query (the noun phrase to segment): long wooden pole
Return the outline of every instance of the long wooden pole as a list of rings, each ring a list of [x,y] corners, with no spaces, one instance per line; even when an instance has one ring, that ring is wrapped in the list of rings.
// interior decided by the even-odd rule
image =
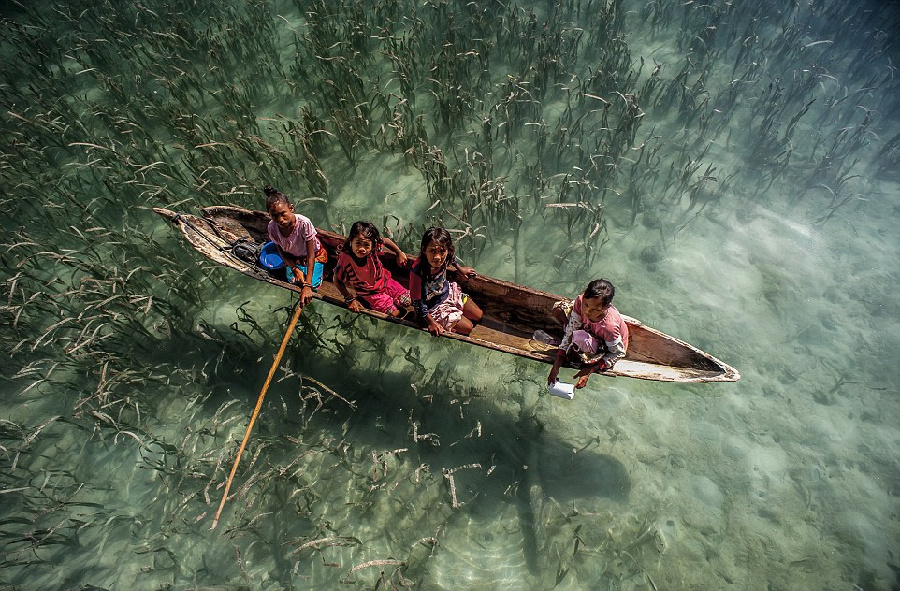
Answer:
[[[280,347],[276,355],[265,382],[260,393],[250,421],[242,441],[226,484],[222,498],[212,524],[211,529],[215,529],[228,496],[229,491],[241,457],[250,436],[250,434],[274,374],[278,366],[298,320],[303,308],[302,302],[298,302],[293,316],[287,329]]]

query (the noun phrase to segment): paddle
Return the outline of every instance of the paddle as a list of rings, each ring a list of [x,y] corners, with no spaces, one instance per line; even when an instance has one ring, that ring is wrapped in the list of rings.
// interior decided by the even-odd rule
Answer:
[[[274,374],[279,364],[285,349],[295,327],[303,308],[302,300],[297,303],[293,316],[287,329],[280,347],[276,355],[265,382],[259,395],[256,405],[242,441],[226,484],[222,499],[214,518],[211,529],[215,529],[227,498],[230,487],[241,457],[249,438],[252,429]]]

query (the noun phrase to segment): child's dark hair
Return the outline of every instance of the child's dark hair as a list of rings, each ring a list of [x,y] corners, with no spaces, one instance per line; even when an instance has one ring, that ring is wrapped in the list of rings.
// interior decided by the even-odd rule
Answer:
[[[282,193],[270,185],[266,185],[263,189],[263,191],[266,196],[266,210],[268,211],[274,204],[281,202],[285,203],[289,207],[293,207],[293,204],[287,195]]]
[[[612,302],[615,294],[615,288],[611,282],[605,279],[598,279],[590,282],[587,286],[583,294],[584,297],[590,299],[599,298],[603,307],[609,306]]]
[[[341,250],[352,254],[351,243],[354,238],[361,236],[372,241],[375,245],[379,245],[383,243],[379,231],[375,225],[366,221],[357,221],[352,225],[347,238]]]
[[[447,229],[440,227],[431,227],[424,232],[420,248],[420,258],[424,261],[426,256],[425,252],[429,244],[433,241],[438,243],[448,251],[447,263],[452,263],[455,259],[455,247],[453,243],[452,237]]]

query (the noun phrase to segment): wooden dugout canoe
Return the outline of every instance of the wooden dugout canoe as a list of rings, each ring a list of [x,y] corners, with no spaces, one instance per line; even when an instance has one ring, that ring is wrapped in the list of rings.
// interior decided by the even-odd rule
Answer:
[[[468,337],[445,332],[445,337],[550,364],[554,361],[556,347],[532,339],[535,330],[541,329],[558,339],[562,337],[562,330],[551,315],[552,305],[563,297],[480,275],[462,284],[463,288],[484,311],[484,318]],[[645,325],[639,321],[623,314],[630,331],[629,349],[625,358],[619,361],[611,371],[602,374],[668,382],[700,382],[737,381],[740,377],[738,371],[714,357],[684,342]],[[241,239],[259,243],[267,242],[267,213],[226,206],[203,208],[201,216],[181,214],[157,207],[154,211],[178,227],[183,235],[195,249],[216,263],[235,269],[255,279],[297,292],[300,288],[277,278],[260,266],[241,259],[232,252],[232,246]],[[318,228],[318,237],[329,253],[322,286],[314,297],[340,307],[345,307],[342,296],[330,279],[344,237]],[[385,266],[401,284],[408,285],[408,270],[399,268],[392,253],[387,253],[383,258]],[[365,310],[365,314],[386,321],[398,323],[420,331],[426,330],[413,321],[393,319],[381,313]]]

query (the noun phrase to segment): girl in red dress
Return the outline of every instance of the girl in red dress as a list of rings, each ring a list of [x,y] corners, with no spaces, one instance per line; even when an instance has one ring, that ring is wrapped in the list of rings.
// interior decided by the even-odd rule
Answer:
[[[411,304],[409,291],[392,278],[390,271],[384,268],[380,256],[385,248],[396,254],[398,266],[405,267],[407,263],[407,255],[390,239],[381,237],[377,228],[369,222],[359,221],[352,226],[347,239],[338,258],[333,276],[334,283],[343,296],[349,309],[355,312],[361,311],[364,307],[396,317],[407,311]],[[349,293],[348,286],[354,290],[353,294]]]

